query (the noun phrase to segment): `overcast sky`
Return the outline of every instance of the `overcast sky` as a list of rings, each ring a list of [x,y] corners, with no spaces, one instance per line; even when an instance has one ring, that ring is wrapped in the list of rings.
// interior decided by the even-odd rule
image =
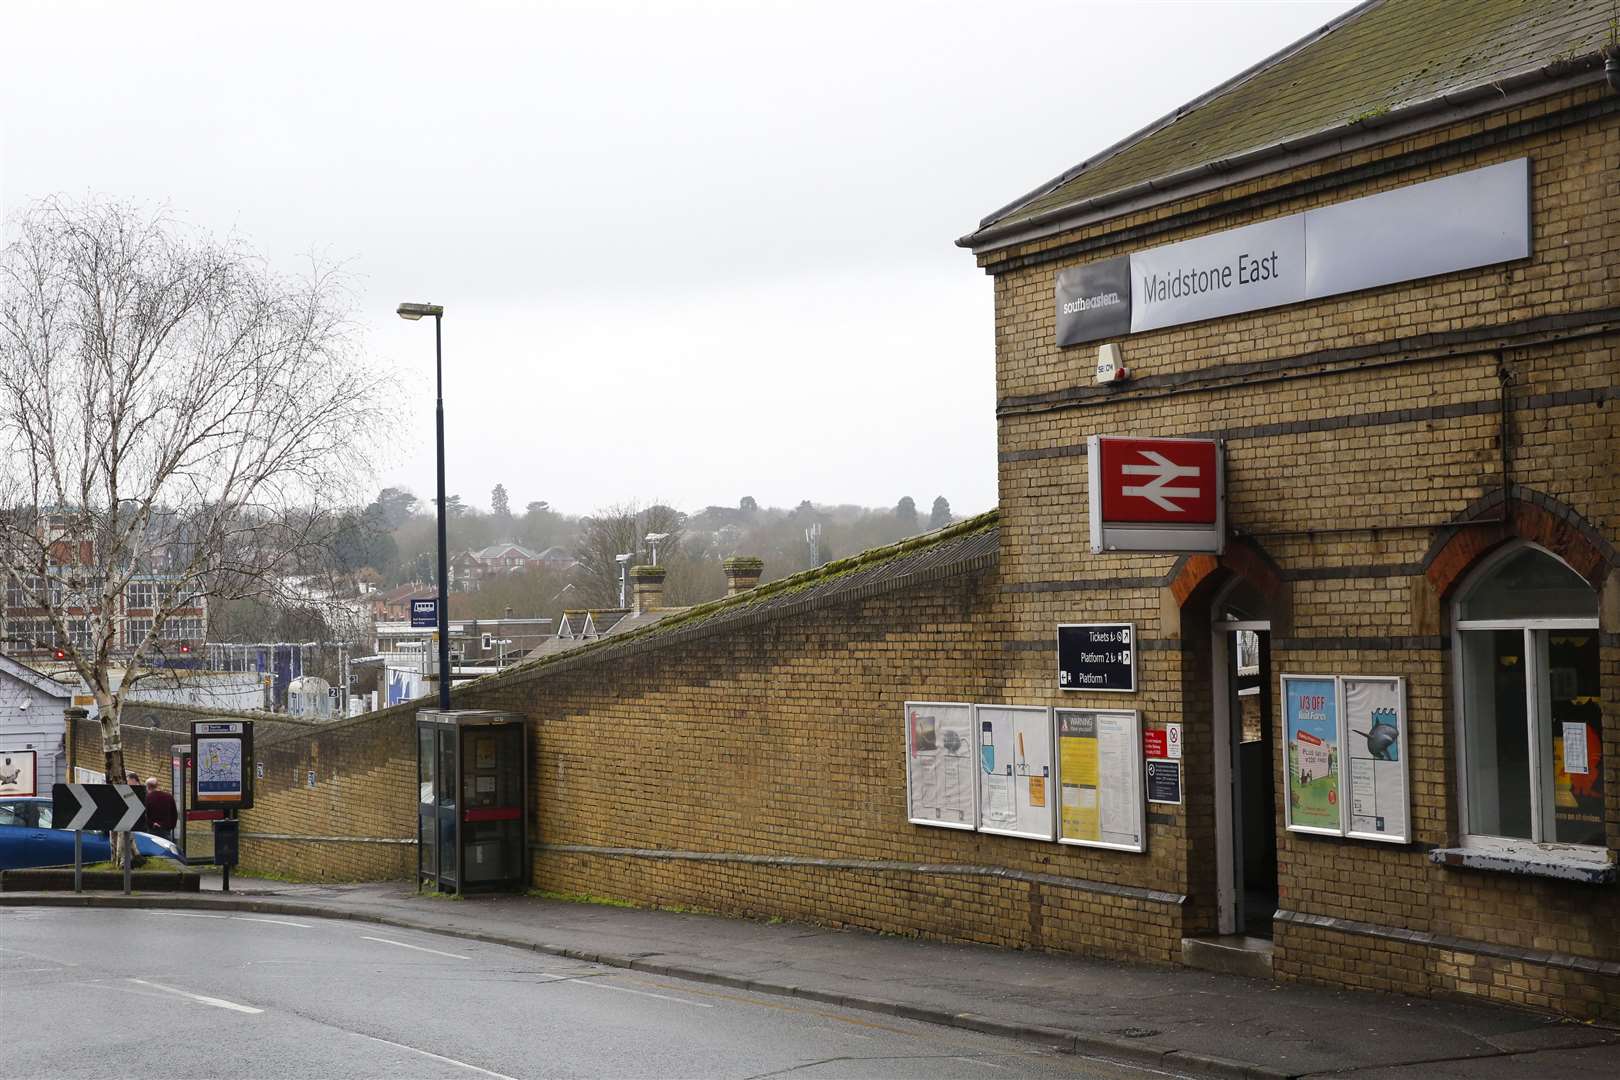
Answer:
[[[448,489],[481,508],[502,481],[516,510],[537,498],[574,513],[633,498],[658,498],[690,511],[752,495],[764,504],[948,499],[959,514],[996,504],[991,282],[953,242],[989,212],[1350,8],[1350,2],[1147,3],[923,2],[499,3],[6,3],[0,27],[0,206],[9,217],[45,194],[110,196],[169,206],[192,224],[240,235],[289,273],[312,251],[348,265],[366,348],[399,373],[387,405],[399,440],[379,481],[433,495],[433,331],[392,315],[401,299],[444,303]]]

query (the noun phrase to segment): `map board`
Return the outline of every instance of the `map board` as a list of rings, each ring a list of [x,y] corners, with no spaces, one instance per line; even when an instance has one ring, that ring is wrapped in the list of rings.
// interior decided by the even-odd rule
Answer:
[[[1141,852],[1145,849],[1142,743],[1139,733],[1139,713],[1129,710],[1059,709],[1055,711],[1058,754],[1059,821],[1058,838],[1059,843]]]
[[[192,725],[192,802],[193,806],[244,809],[253,806],[252,722],[198,721]]]
[[[973,734],[973,707],[966,703],[906,702],[904,711],[907,777],[907,816],[910,823],[971,830],[977,827],[976,771],[979,758]]]
[[[975,705],[974,710],[975,747],[978,755],[979,831],[1048,841],[1055,838],[1057,794],[1054,790],[1053,734],[1050,710],[1044,707]]]
[[[1340,774],[1342,767],[1342,734],[1339,718],[1337,686],[1335,676],[1281,675],[1284,724],[1286,783],[1286,821],[1289,831],[1344,834]]]
[[[1403,843],[1410,842],[1408,736],[1404,706],[1404,679],[1398,677],[1340,676],[1341,710],[1345,732],[1347,790],[1344,794],[1348,815],[1346,835],[1358,838]]]

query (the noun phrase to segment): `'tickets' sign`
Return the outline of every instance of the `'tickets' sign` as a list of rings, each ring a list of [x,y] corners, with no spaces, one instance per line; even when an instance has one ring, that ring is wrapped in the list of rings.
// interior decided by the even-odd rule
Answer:
[[[1224,452],[1219,441],[1211,439],[1144,438],[1091,436],[1088,446],[1090,534],[1092,551],[1221,552],[1224,547]]]
[[[1134,641],[1135,623],[1110,623],[1106,624],[1059,624],[1058,632],[1059,687],[1064,690],[1121,692],[1130,693],[1136,690],[1136,673]]]

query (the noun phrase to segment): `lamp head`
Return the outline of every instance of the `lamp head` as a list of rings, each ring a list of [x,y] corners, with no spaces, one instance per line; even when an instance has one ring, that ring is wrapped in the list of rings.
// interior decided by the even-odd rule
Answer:
[[[401,318],[411,321],[416,321],[425,316],[442,317],[444,310],[443,305],[404,302],[397,307],[397,313]]]

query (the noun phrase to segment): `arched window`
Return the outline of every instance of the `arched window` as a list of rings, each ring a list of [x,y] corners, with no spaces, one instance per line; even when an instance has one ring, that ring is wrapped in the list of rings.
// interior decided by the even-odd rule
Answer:
[[[1597,593],[1583,578],[1542,548],[1520,543],[1497,554],[1471,576],[1454,605],[1455,646],[1458,659],[1463,833],[1471,846],[1509,845],[1512,841],[1600,846],[1605,844],[1601,743],[1602,727]]]

